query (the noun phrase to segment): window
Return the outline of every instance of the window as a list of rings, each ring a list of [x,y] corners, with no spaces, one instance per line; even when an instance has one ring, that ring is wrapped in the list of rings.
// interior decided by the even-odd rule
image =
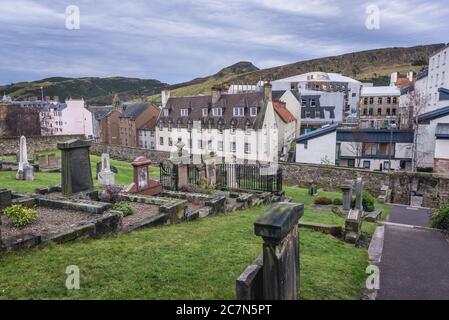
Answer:
[[[217,145],[218,151],[223,151],[223,141],[219,140],[221,141],[217,141]]]
[[[212,116],[217,117],[221,117],[223,115],[222,108],[213,108],[212,111]]]
[[[246,153],[244,154],[250,154],[251,152],[251,144],[249,143],[245,143],[244,148],[245,148],[244,152]]]
[[[397,104],[398,102],[398,101],[397,97],[393,97],[393,104]]]
[[[363,110],[363,114],[365,117],[368,113],[368,110],[369,109],[365,108]]]
[[[377,153],[377,144],[373,143],[366,143],[363,147],[363,155],[368,156],[375,156]]]
[[[150,132],[150,137],[155,137],[155,132],[156,131],[152,130]]]
[[[446,63],[447,57],[447,51],[444,52],[443,65],[447,64]]]
[[[181,117],[187,117],[188,115],[188,109],[181,109],[180,112]]]
[[[301,104],[302,106],[306,106],[307,104],[307,100],[305,99],[301,99]]]
[[[250,112],[250,116],[252,117],[256,117],[257,115],[257,107],[251,107]]]
[[[164,117],[168,117],[169,115],[169,110],[168,109],[164,109]]]
[[[236,117],[243,117],[244,115],[244,108],[242,107],[234,107],[233,110],[233,116]]]
[[[387,104],[391,104],[392,100],[391,97],[387,97]]]
[[[212,142],[212,140],[208,140],[208,149],[211,150],[213,149]]]
[[[377,113],[379,115],[383,114],[382,113],[382,109],[380,108],[378,108]]]
[[[384,170],[385,170],[389,171],[390,169],[390,163],[386,161],[385,163],[384,161]]]
[[[392,115],[395,116],[396,116],[396,110],[394,107],[392,110]]]
[[[172,137],[171,139],[169,136],[168,141],[168,145],[171,146],[173,145]]]
[[[311,101],[311,107],[315,107],[316,105],[316,100],[314,99],[309,100]]]
[[[231,152],[234,152],[235,154],[236,150],[236,142],[231,142],[230,144],[230,148]]]
[[[374,99],[372,96],[369,100],[369,104],[374,104]]]
[[[164,145],[164,138],[162,137],[160,137],[160,145]]]
[[[383,102],[383,98],[382,97],[378,97],[378,104],[382,104]]]
[[[391,111],[390,108],[387,108],[386,111],[386,115],[389,116],[391,115]]]
[[[371,167],[371,162],[369,161],[364,161],[363,164],[363,168],[366,169],[370,169]]]
[[[355,159],[349,159],[348,162],[348,167],[353,167],[351,168],[355,167]]]
[[[445,71],[443,71],[442,74],[441,85],[444,85],[445,81]]]
[[[198,140],[198,147],[199,149],[203,149],[203,141],[202,140]]]
[[[202,115],[203,117],[207,117],[208,115],[208,109],[207,108],[203,108],[202,111]]]
[[[373,114],[373,108],[369,108],[369,115],[372,116]]]

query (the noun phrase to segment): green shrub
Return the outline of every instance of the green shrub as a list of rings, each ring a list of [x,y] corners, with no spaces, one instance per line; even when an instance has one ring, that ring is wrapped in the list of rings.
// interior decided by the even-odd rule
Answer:
[[[369,192],[365,192],[363,193],[362,204],[364,211],[369,212],[373,212],[375,209],[375,199]],[[354,199],[353,198],[352,207],[355,208],[356,200]]]
[[[37,211],[31,208],[24,207],[20,205],[13,205],[3,210],[3,212],[10,220],[12,224],[16,227],[23,227],[27,225],[33,221],[37,219],[38,216]]]
[[[436,211],[433,215],[431,221],[431,227],[444,230],[448,230],[449,232],[449,204],[448,204]]]
[[[333,200],[333,204],[335,205],[339,205],[337,206],[342,205],[343,205],[343,200],[340,198],[336,198]]]
[[[133,214],[133,210],[130,204],[126,202],[120,202],[113,205],[113,209],[122,213],[124,217],[128,216]]]
[[[331,199],[327,197],[317,197],[314,202],[315,205],[331,205],[332,203],[332,199]]]

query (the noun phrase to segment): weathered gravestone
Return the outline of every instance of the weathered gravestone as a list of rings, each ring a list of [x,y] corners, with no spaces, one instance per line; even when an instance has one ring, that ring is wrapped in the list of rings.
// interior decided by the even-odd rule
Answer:
[[[7,208],[8,207],[12,204],[12,194],[10,190],[4,189],[0,189],[0,251],[2,247],[2,245],[1,227],[2,223],[1,216],[3,209]]]
[[[132,164],[134,170],[133,181],[124,192],[131,193],[152,196],[160,194],[163,190],[162,186],[159,181],[154,180],[150,179],[149,174],[149,167],[152,162],[148,159],[142,156],[135,159]]]
[[[113,185],[115,184],[115,175],[112,171],[110,167],[110,163],[109,154],[105,153],[103,153],[101,157],[101,170],[98,174],[98,180],[99,184],[106,186]]]
[[[237,299],[242,300],[296,300],[299,294],[300,282],[300,260],[298,230],[298,222],[304,212],[304,205],[291,203],[279,203],[271,205],[267,210],[267,213],[256,220],[255,225],[255,234],[262,237],[264,241],[262,258],[258,258],[253,264],[249,266],[241,276],[237,279],[236,285]]]
[[[16,175],[16,179],[19,180],[25,180],[30,181],[34,180],[34,168],[28,161],[28,157],[26,139],[23,135],[20,139],[19,153],[18,170]]]
[[[343,204],[343,210],[347,212],[351,210],[352,204],[352,199],[353,181],[351,180],[346,180],[344,184],[342,184],[341,188],[343,196],[342,200]]]
[[[309,194],[310,196],[314,196],[314,197],[318,195],[318,189],[315,183],[311,182],[309,182]]]
[[[80,192],[92,190],[93,188],[93,183],[89,151],[91,144],[89,141],[79,140],[72,140],[62,143],[58,143],[57,147],[61,150],[62,156],[61,172],[62,174],[62,193],[65,195],[69,195]]]
[[[355,208],[350,210],[346,217],[345,224],[345,241],[351,243],[356,243],[360,237],[361,231],[361,227],[363,215],[363,182],[361,178],[358,178],[356,184],[356,201]]]

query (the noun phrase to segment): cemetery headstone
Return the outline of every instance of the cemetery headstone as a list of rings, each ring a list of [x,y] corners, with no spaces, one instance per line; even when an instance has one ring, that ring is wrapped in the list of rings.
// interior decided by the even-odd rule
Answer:
[[[61,150],[62,158],[61,170],[62,182],[62,193],[65,195],[69,195],[85,191],[93,190],[93,183],[89,152],[91,144],[89,141],[81,140],[71,140],[63,143],[58,143],[57,147]]]
[[[110,161],[109,154],[105,153],[103,153],[101,157],[101,170],[98,174],[98,180],[99,184],[106,186],[115,184],[115,175],[112,171],[110,167]]]
[[[301,204],[287,203],[277,203],[269,207],[266,214],[257,219],[255,223],[255,234],[262,237],[264,241],[263,248],[263,299],[268,300],[296,300],[299,292],[300,282],[300,264],[298,232],[298,222],[304,212],[304,206]]]
[[[18,172],[17,170],[16,179],[19,180],[25,180],[30,181],[34,180],[34,168],[28,161],[28,157],[26,139],[23,135],[20,139],[19,151]]]
[[[358,178],[356,184],[356,201],[355,208],[349,211],[346,217],[345,224],[345,241],[351,243],[356,243],[360,237],[363,214],[363,182],[361,178]]]
[[[315,183],[311,181],[310,183],[309,181],[309,194],[310,196],[314,196],[314,197],[318,195],[318,189]]]
[[[150,160],[142,156],[135,159],[132,163],[133,168],[134,172],[133,177],[133,182],[126,190],[127,193],[131,193],[152,196],[160,194],[163,190],[162,186],[159,181],[154,180],[150,179],[149,172]]]
[[[343,210],[347,212],[350,210],[351,210],[352,204],[352,198],[353,182],[352,180],[348,180],[341,186],[343,197],[342,201],[343,203]]]

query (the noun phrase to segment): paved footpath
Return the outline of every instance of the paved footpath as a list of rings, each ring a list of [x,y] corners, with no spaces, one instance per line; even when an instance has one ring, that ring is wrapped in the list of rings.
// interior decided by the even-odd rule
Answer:
[[[377,300],[391,300],[442,299],[449,300],[449,243],[445,236],[437,231],[413,227],[411,226],[428,226],[430,219],[430,211],[426,209],[409,208],[404,206],[394,206],[389,221],[385,226],[383,250],[380,265],[380,289],[377,296]]]

